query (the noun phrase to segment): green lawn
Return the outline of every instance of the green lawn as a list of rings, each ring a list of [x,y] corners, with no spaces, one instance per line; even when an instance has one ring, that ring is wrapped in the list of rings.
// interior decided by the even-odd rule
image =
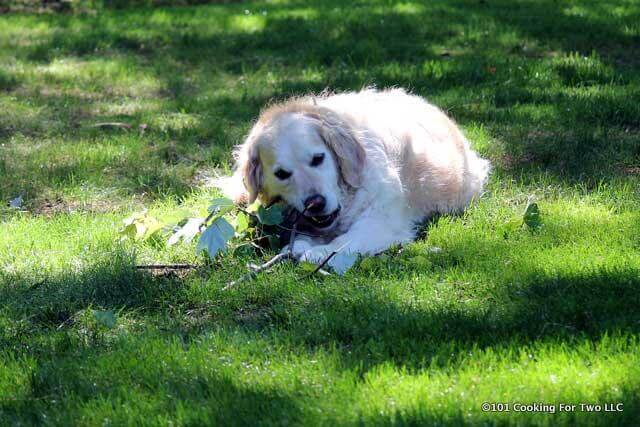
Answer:
[[[277,0],[261,3],[240,2],[177,8],[103,10],[88,14],[0,14],[0,421],[0,425],[388,425],[637,425],[640,415],[640,4],[636,0],[538,1],[477,0],[313,2]],[[272,256],[223,256],[204,272],[155,277],[135,269],[136,264],[155,262],[196,262],[195,243],[168,248],[159,243],[121,241],[122,219],[145,208],[165,221],[203,213],[216,192],[206,184],[216,171],[229,171],[231,146],[240,142],[262,106],[270,100],[322,89],[351,90],[374,84],[379,87],[403,86],[433,101],[457,120],[476,149],[495,164],[487,194],[461,217],[442,217],[426,226],[426,235],[416,243],[356,266],[344,276],[304,278],[306,273],[289,263],[227,292],[221,287],[246,272],[246,265]],[[481,403],[623,403],[623,412],[495,412],[483,412]],[[522,226],[523,209],[531,197],[540,207],[543,226],[534,232]],[[117,314],[111,329],[95,316],[103,310]],[[125,122],[131,130],[93,126],[102,122]],[[25,201],[20,211],[5,206],[21,193]]]

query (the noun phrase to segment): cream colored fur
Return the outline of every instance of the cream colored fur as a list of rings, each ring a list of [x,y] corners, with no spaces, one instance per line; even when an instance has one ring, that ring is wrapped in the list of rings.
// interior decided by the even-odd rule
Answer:
[[[376,254],[396,243],[405,243],[414,239],[417,225],[422,219],[437,213],[460,212],[480,195],[488,176],[490,165],[473,151],[457,126],[443,112],[420,97],[395,89],[381,91],[367,89],[359,92],[297,98],[270,107],[263,112],[244,143],[236,151],[237,169],[233,176],[221,179],[219,185],[226,195],[241,203],[259,198],[266,203],[279,196],[300,211],[304,210],[304,200],[319,193],[327,199],[326,215],[340,208],[336,221],[316,237],[299,236],[294,245],[294,252],[299,259],[317,262],[336,249],[365,254]],[[313,168],[309,163],[313,156],[322,153],[326,154],[324,163]],[[289,179],[282,180],[273,175],[279,168],[293,173]]]

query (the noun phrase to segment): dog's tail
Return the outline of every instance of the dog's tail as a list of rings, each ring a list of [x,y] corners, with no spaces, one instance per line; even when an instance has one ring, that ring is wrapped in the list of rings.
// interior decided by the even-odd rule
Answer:
[[[469,149],[467,152],[467,159],[466,157],[467,168],[465,176],[465,189],[464,200],[467,205],[473,201],[477,200],[482,194],[483,189],[487,182],[491,169],[491,165],[489,161],[480,157],[475,151]]]

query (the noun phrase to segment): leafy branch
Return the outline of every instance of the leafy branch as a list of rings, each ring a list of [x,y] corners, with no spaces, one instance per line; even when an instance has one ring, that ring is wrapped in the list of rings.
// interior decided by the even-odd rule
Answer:
[[[266,271],[287,260],[295,260],[294,249],[296,235],[318,236],[298,229],[306,210],[300,213],[281,204],[276,204],[266,207],[257,202],[245,208],[235,205],[231,200],[224,198],[213,199],[208,209],[208,215],[203,218],[185,218],[176,225],[170,226],[151,216],[145,211],[133,215],[124,221],[124,226],[120,231],[123,239],[142,241],[150,240],[156,243],[171,246],[182,243],[189,243],[199,235],[195,251],[199,254],[204,253],[211,261],[221,253],[231,249],[234,253],[251,249],[265,249],[267,244],[271,249],[280,249],[283,234],[289,233],[287,251],[276,255],[261,265],[249,264],[249,272],[238,279],[227,284],[223,289],[229,289],[242,282],[253,279],[257,274]],[[306,270],[311,271],[310,275],[317,273],[330,274],[322,268],[328,264],[338,273],[342,274],[355,263],[357,256],[352,254],[338,254],[342,248],[330,254],[317,265],[312,264],[313,268],[303,265]],[[196,269],[197,265],[187,264],[151,264],[135,266],[139,269],[158,270],[183,270]],[[337,258],[340,262],[334,263]]]
[[[275,256],[270,260],[259,266],[249,265],[250,271],[239,279],[228,284],[222,290],[227,290],[244,281],[252,279],[256,274],[269,269],[285,260],[294,259],[294,251],[293,253],[298,224],[306,212],[311,206],[307,206],[302,213],[298,214],[295,219],[292,228],[287,251],[279,254]]]

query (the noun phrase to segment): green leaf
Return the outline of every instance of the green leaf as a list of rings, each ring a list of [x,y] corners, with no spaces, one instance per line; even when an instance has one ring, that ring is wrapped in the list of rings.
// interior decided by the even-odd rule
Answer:
[[[124,220],[123,219],[124,226],[119,231],[123,238],[128,238],[134,240],[145,240],[150,237],[163,228],[163,223],[153,217],[148,215],[146,209],[141,212],[134,214]]]
[[[280,204],[276,204],[268,208],[264,208],[263,206],[259,206],[257,213],[258,220],[265,225],[276,225],[281,224],[284,220],[284,216],[283,212],[284,210],[284,206]]]
[[[93,310],[93,314],[95,319],[97,323],[110,329],[116,326],[116,316],[112,311],[108,310],[110,311]]]
[[[259,200],[255,200],[252,204],[247,207],[247,211],[253,213],[257,212],[258,210],[261,206],[261,204]]]
[[[206,251],[209,257],[212,258],[219,252],[226,249],[227,241],[231,239],[234,235],[234,229],[224,218],[220,217],[215,220],[202,234],[199,240],[196,251],[198,252]]]
[[[529,201],[525,209],[523,220],[524,224],[532,231],[537,230],[542,224],[540,213],[540,211],[536,203]]]
[[[137,225],[134,223],[130,223],[132,224],[127,224],[121,229],[119,231],[123,238],[135,239],[138,233],[137,229]]]
[[[235,229],[236,233],[241,233],[247,230],[249,226],[249,220],[247,216],[243,212],[239,212],[236,217],[235,224]]]
[[[181,239],[185,242],[189,242],[200,232],[200,228],[204,221],[204,218],[189,218],[185,224],[168,239],[167,244],[169,247],[179,242]]]
[[[157,232],[161,230],[164,226],[164,224],[153,217],[148,216],[144,218],[145,232],[143,236],[145,240],[146,239],[152,236]]]
[[[135,239],[139,238],[143,236],[146,230],[146,226],[144,223],[146,216],[146,210],[142,211],[144,212],[134,214],[127,218],[123,220],[124,226],[118,231],[122,236],[126,238]]]
[[[218,198],[214,199],[208,209],[209,213],[215,213],[221,216],[231,211],[235,208],[233,201],[227,198]]]

